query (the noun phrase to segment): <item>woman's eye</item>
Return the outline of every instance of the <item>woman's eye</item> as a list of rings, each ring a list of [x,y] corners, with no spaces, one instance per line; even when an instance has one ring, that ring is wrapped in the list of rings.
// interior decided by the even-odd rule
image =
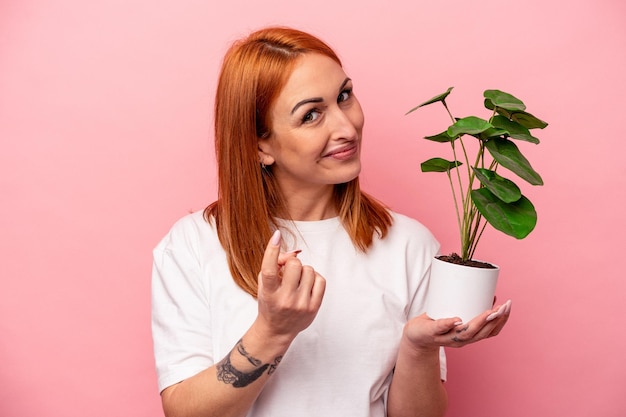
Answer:
[[[316,110],[312,110],[308,112],[303,116],[302,121],[304,123],[310,123],[314,121],[319,117],[320,113]]]
[[[342,91],[338,97],[337,100],[337,102],[342,102],[346,101],[351,97],[352,93],[352,89],[347,89],[343,91]]]

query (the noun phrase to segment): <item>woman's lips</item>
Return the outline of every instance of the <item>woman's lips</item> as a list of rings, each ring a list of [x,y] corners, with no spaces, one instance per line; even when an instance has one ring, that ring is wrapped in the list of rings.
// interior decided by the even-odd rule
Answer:
[[[356,154],[358,149],[357,145],[353,145],[351,146],[342,148],[335,151],[332,151],[325,156],[331,158],[332,158],[340,160],[346,160],[351,158]]]

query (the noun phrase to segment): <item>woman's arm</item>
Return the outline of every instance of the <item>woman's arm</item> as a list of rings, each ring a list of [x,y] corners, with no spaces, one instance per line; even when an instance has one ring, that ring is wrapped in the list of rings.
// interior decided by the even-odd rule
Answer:
[[[206,416],[245,416],[275,369],[288,348],[291,341],[287,338],[281,339],[262,335],[256,321],[227,356],[218,363],[188,379],[167,388],[161,393],[164,412],[167,417]]]
[[[400,347],[388,398],[388,417],[401,417],[408,416],[412,417],[425,416],[432,417],[443,416],[447,407],[447,394],[441,379],[439,356],[439,348],[420,350],[413,348],[403,337]]]
[[[238,417],[246,414],[279,364],[282,357],[298,333],[308,327],[314,319],[321,304],[325,288],[325,280],[309,266],[303,266],[294,254],[280,256],[280,232],[277,231],[268,245],[262,263],[262,269],[259,275],[258,304],[259,313],[256,320],[226,357],[211,367],[179,383],[164,389],[162,393],[163,408],[167,417],[190,417],[201,416]]]
[[[452,347],[461,347],[498,334],[508,320],[511,303],[508,301],[496,309],[487,311],[466,324],[459,323],[459,318],[433,320],[424,314],[409,321],[405,326],[401,341],[395,369],[390,388],[388,400],[388,417],[432,417],[443,416],[447,407],[447,395],[441,379],[439,357],[439,346]]]

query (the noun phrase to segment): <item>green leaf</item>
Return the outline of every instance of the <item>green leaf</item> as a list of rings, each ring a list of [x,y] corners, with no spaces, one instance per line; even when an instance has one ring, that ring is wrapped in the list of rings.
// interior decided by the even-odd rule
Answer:
[[[457,137],[452,137],[448,135],[447,130],[436,135],[423,137],[425,139],[441,143],[451,142],[455,140],[456,138]]]
[[[494,127],[499,128],[506,130],[509,134],[511,138],[519,139],[537,144],[539,143],[539,139],[533,136],[527,128],[520,124],[514,121],[512,121],[501,115],[496,115],[491,121]]]
[[[450,93],[454,87],[449,87],[446,92],[445,92],[434,97],[427,101],[422,103],[408,111],[408,112],[404,114],[406,115],[416,110],[421,107],[437,102],[442,101],[446,100],[445,99]]]
[[[449,161],[442,158],[433,158],[421,163],[421,172],[447,172],[454,168],[455,168],[463,164],[458,161]]]
[[[544,122],[544,121],[537,118],[531,114],[526,112],[516,112],[511,115],[510,119],[529,129],[539,128],[542,129],[548,126],[548,123]]]
[[[494,171],[481,168],[473,168],[475,174],[479,181],[499,199],[506,203],[514,202],[520,199],[522,195],[518,186],[513,182],[501,176]]]
[[[485,146],[489,151],[492,156],[499,164],[513,172],[523,179],[533,185],[543,185],[543,181],[540,175],[533,169],[528,161],[521,153],[517,147],[511,140],[496,138],[485,142]]]
[[[485,90],[484,95],[485,99],[489,100],[494,106],[505,109],[511,111],[524,111],[526,107],[523,102],[512,95],[508,93],[497,90]]]
[[[492,138],[499,137],[500,137],[504,135],[509,135],[509,133],[507,130],[498,128],[490,128],[479,135],[480,139],[485,140]]]
[[[471,191],[471,197],[473,202],[478,210],[486,220],[490,224],[496,229],[510,236],[520,239],[524,238],[535,228],[537,220],[537,215],[534,206],[527,198],[523,196],[517,201],[510,203],[506,203],[499,199],[485,187]]]
[[[548,126],[548,123],[539,119],[533,115],[527,112],[523,111],[518,111],[512,112],[502,108],[498,107],[496,110],[498,114],[499,114],[510,120],[512,120],[520,124],[528,129],[533,129],[538,128],[542,129]],[[489,99],[485,99],[484,105],[487,109],[492,110],[496,108],[493,104]]]
[[[489,122],[483,119],[474,116],[470,116],[458,120],[451,126],[447,130],[448,135],[453,137],[457,137],[464,134],[477,135],[488,130],[494,127]]]

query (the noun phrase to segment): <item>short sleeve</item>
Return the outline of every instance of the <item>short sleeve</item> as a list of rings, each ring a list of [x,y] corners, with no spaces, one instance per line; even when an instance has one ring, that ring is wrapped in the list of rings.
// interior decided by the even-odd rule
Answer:
[[[428,229],[417,221],[409,220],[402,216],[396,216],[402,221],[406,223],[408,221],[409,225],[403,225],[410,235],[407,253],[407,265],[408,279],[411,284],[412,297],[408,315],[408,320],[425,312],[425,304],[429,285],[432,260],[439,252],[440,244]],[[439,351],[440,367],[440,374],[443,381],[447,380],[447,362],[444,348],[442,346]]]
[[[152,332],[159,391],[190,377],[214,364],[210,323],[210,309],[202,277],[202,268],[194,249],[197,241],[189,229],[178,223],[153,251],[152,292]]]

